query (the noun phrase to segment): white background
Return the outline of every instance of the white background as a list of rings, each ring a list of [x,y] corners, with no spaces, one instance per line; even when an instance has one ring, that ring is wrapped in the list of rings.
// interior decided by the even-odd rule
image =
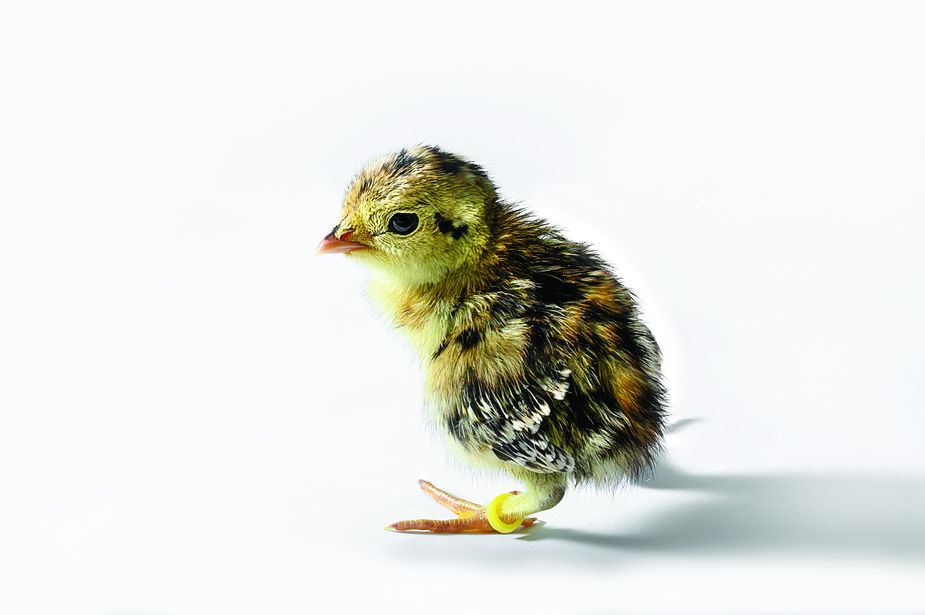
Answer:
[[[0,293],[0,613],[159,614],[315,613],[922,612],[925,607],[925,369],[923,207],[925,199],[925,9],[921,3],[633,3],[600,7],[386,2],[313,7],[306,3],[17,3],[0,8]],[[478,476],[450,462],[423,419],[419,374],[409,349],[363,299],[364,271],[342,257],[315,258],[312,248],[337,220],[341,196],[353,173],[370,157],[417,142],[438,144],[484,164],[505,193],[599,248],[637,292],[665,351],[676,426],[668,442],[668,458],[650,484],[609,493],[573,492],[527,536],[408,536],[382,531],[391,520],[444,514],[415,487],[420,476],[481,502],[519,485],[502,476]]]

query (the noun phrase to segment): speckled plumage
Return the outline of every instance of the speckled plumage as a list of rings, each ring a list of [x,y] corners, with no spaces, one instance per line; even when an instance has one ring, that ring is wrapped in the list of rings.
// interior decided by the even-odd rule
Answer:
[[[590,246],[569,240],[549,224],[500,199],[493,183],[479,166],[437,148],[420,146],[373,162],[362,171],[347,192],[343,217],[334,234],[349,228],[350,239],[368,247],[350,254],[373,265],[372,294],[418,350],[425,372],[425,392],[434,420],[457,450],[473,462],[510,471],[541,494],[531,505],[539,511],[560,501],[568,481],[612,482],[626,475],[636,479],[650,467],[661,444],[665,415],[665,391],[661,381],[659,348],[648,328],[641,322],[634,297]],[[417,216],[418,226],[408,237],[392,237],[386,222],[395,211]]]

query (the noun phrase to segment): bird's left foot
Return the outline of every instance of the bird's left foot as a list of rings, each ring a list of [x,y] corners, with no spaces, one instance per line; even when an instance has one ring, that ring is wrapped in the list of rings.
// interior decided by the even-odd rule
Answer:
[[[438,488],[428,481],[419,480],[420,488],[438,503],[452,511],[458,516],[454,519],[427,519],[405,520],[390,524],[384,529],[400,532],[461,533],[465,532],[480,533],[508,533],[520,527],[528,528],[538,520],[534,517],[504,519],[499,513],[500,504],[506,498],[519,493],[515,491],[498,496],[487,506],[482,506],[455,496]]]

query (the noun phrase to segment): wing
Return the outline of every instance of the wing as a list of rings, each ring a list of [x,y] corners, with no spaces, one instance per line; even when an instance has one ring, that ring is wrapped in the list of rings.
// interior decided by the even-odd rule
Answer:
[[[542,429],[545,420],[564,399],[568,391],[570,370],[565,369],[551,369],[544,373],[528,373],[523,381],[515,382],[502,386],[489,387],[477,380],[470,380],[464,388],[463,399],[466,411],[476,426],[476,436],[484,443],[490,445],[494,453],[499,459],[517,464],[537,473],[560,473],[573,471],[575,464],[574,458],[551,442]]]

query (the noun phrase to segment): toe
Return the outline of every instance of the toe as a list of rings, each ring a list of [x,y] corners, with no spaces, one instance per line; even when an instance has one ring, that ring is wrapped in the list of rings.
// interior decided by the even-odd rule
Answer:
[[[420,488],[438,503],[461,517],[468,517],[482,509],[480,505],[458,497],[437,487],[428,481],[422,479],[418,481]]]
[[[389,525],[385,529],[398,532],[416,532],[451,533],[493,531],[485,516],[474,515],[466,518],[444,519],[439,520],[429,519],[403,520]]]

